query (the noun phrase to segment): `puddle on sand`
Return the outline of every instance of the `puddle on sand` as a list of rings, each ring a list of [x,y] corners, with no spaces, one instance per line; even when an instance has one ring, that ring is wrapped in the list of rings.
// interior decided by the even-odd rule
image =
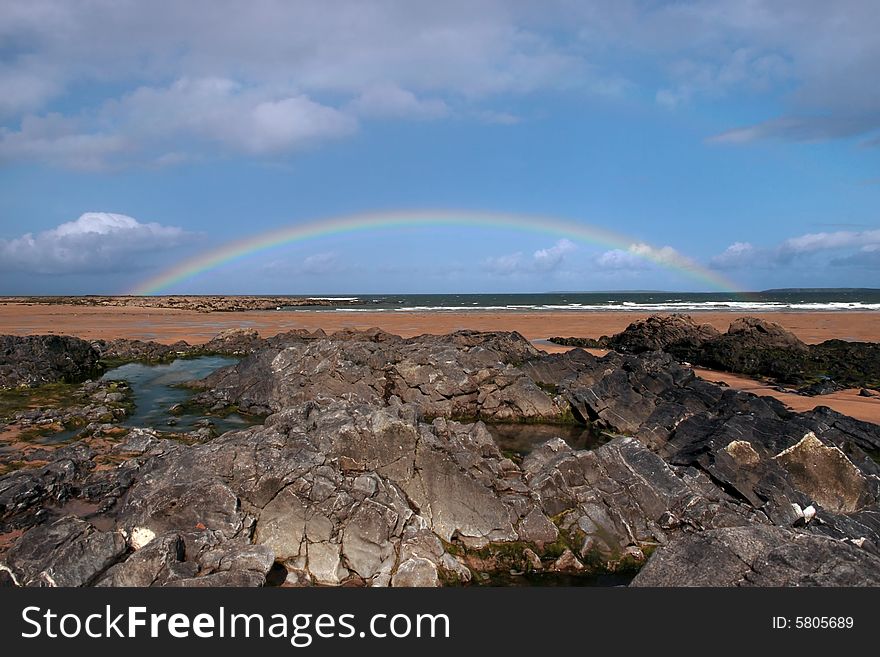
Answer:
[[[510,452],[520,456],[524,456],[540,445],[554,438],[561,438],[571,447],[577,450],[594,449],[607,442],[610,438],[599,433],[587,426],[581,425],[529,424],[501,424],[486,424],[501,452]]]
[[[255,418],[232,413],[224,417],[198,413],[170,414],[169,409],[176,404],[186,404],[195,395],[193,391],[178,385],[187,381],[203,378],[217,369],[237,363],[237,359],[217,356],[207,356],[193,359],[179,359],[167,364],[149,365],[138,363],[129,363],[107,371],[102,378],[109,380],[126,380],[131,387],[135,409],[125,420],[124,426],[148,427],[163,431],[185,432],[196,429],[200,420],[209,419],[219,433],[238,428],[244,428],[259,421]]]

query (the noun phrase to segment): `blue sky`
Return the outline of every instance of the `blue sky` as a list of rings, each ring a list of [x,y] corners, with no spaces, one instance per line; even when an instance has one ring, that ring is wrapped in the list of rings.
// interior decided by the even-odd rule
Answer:
[[[664,255],[689,257],[750,289],[791,286],[880,286],[880,15],[874,2],[444,2],[332,2],[218,2],[0,1],[0,293],[118,293],[196,254],[260,232],[331,216],[411,208],[441,208],[552,216],[607,228],[632,238],[624,248],[560,241],[558,236],[472,229],[436,228],[337,236],[271,249],[186,281],[168,292],[331,294],[354,292],[459,292],[708,288],[662,264]],[[661,264],[639,257],[648,249]]]

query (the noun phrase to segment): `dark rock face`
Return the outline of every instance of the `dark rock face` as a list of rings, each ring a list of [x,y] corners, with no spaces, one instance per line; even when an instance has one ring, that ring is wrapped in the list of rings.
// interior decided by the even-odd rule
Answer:
[[[109,341],[98,340],[91,343],[98,352],[102,360],[126,362],[132,361],[147,362],[164,362],[179,356],[188,355],[191,348],[187,343],[181,342],[171,345],[167,345],[155,342],[122,338]]]
[[[757,318],[747,317],[734,320],[723,335],[710,325],[697,323],[688,315],[657,315],[633,323],[619,334],[594,340],[579,338],[552,338],[555,343],[571,346],[612,349],[621,353],[638,354],[653,351],[663,351],[682,361],[709,368],[773,379],[783,384],[797,386],[800,392],[811,395],[824,394],[848,387],[862,387],[880,389],[880,344],[830,340],[814,345],[807,345],[780,325]]]
[[[665,351],[686,360],[688,355],[696,353],[704,343],[718,339],[721,335],[715,328],[707,324],[697,324],[689,315],[673,314],[664,316],[657,315],[632,323],[622,332],[612,337],[608,342],[609,347],[621,352],[637,354],[650,351]]]
[[[119,532],[99,532],[88,522],[68,516],[35,528],[24,535],[6,554],[6,567],[16,583],[23,586],[82,586],[91,584],[112,564],[122,556],[126,549],[125,541]]]
[[[57,382],[80,382],[100,372],[99,354],[88,342],[74,337],[49,335],[33,336],[18,336],[2,335],[0,339],[0,389],[24,386],[30,387]]]
[[[707,341],[698,352],[694,361],[712,368],[752,375],[768,376],[781,381],[791,381],[798,380],[804,376],[807,369],[806,361],[809,351],[807,346],[792,334],[777,324],[756,318],[747,317],[738,319],[732,322],[727,332],[716,339]]]
[[[652,351],[664,351],[681,360],[716,369],[753,375],[762,375],[784,380],[791,380],[803,376],[808,349],[800,340],[777,324],[756,318],[747,317],[734,320],[726,333],[722,334],[709,324],[698,324],[688,315],[651,316],[632,324],[621,333],[608,339],[608,346],[617,351],[636,354]]]
[[[334,334],[294,332],[265,341],[248,332],[227,333],[214,344],[251,353],[237,365],[220,370],[198,384],[203,399],[270,413],[263,426],[182,442],[148,429],[133,429],[116,441],[77,442],[44,455],[49,463],[0,475],[0,534],[21,536],[0,549],[0,572],[19,585],[186,586],[257,586],[284,580],[285,584],[432,586],[522,570],[577,574],[644,568],[634,582],[643,585],[876,585],[880,548],[880,466],[869,456],[880,449],[880,428],[822,408],[806,414],[791,413],[777,401],[708,384],[672,356],[658,351],[597,357],[576,349],[564,354],[544,355],[515,333],[460,333],[404,339],[375,330]],[[504,456],[483,420],[583,421],[610,440],[594,450],[574,450],[559,437],[543,443],[522,459]],[[680,344],[692,334],[676,330]]]

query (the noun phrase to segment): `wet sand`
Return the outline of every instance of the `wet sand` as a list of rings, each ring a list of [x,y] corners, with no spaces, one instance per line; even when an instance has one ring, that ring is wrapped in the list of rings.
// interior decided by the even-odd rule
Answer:
[[[406,337],[427,333],[441,334],[461,329],[482,330],[516,330],[546,351],[564,351],[568,348],[545,343],[546,339],[554,336],[595,338],[619,332],[632,322],[647,317],[645,313],[605,312],[484,312],[450,313],[397,312],[274,311],[201,313],[187,310],[123,307],[82,307],[26,304],[0,304],[0,334],[65,334],[90,339],[134,338],[169,343],[181,340],[194,344],[206,342],[224,329],[240,327],[257,329],[265,338],[290,329],[323,329],[329,333],[343,328],[362,329],[376,327]],[[853,312],[799,312],[753,314],[780,324],[806,342],[815,343],[834,338],[848,340],[880,342],[880,314]],[[842,391],[823,396],[809,397],[779,392],[748,378],[705,370],[696,370],[701,377],[714,381],[722,381],[735,388],[778,398],[794,410],[805,411],[821,404],[860,419],[880,424],[880,397],[860,397],[857,390]],[[692,313],[697,321],[708,323],[723,331],[740,313]]]

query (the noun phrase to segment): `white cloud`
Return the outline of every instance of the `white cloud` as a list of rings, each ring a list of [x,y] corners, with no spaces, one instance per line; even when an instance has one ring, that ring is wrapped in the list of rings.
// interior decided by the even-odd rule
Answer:
[[[137,262],[132,260],[134,255],[160,251],[185,243],[191,236],[180,228],[153,223],[142,223],[126,215],[98,212],[82,214],[78,219],[37,234],[28,233],[10,240],[0,240],[0,270],[46,274],[85,273],[128,270],[137,267]]]
[[[60,86],[47,71],[35,70],[33,66],[24,63],[18,67],[13,67],[7,64],[0,64],[0,88],[3,92],[0,96],[0,117],[12,116],[22,111],[38,109],[49,99],[60,92]]]
[[[76,170],[95,170],[104,168],[109,160],[120,155],[130,149],[131,143],[123,135],[84,130],[79,121],[54,113],[41,117],[27,116],[22,120],[20,129],[15,131],[0,127],[0,163],[15,161],[39,161]]]
[[[743,242],[734,242],[725,251],[711,259],[710,264],[717,269],[768,268],[815,263],[814,258],[827,254],[834,254],[831,264],[856,266],[872,263],[877,259],[875,252],[880,250],[880,228],[861,231],[842,231],[809,233],[787,239],[774,246],[762,248]],[[849,250],[850,255],[841,255]]]
[[[311,255],[305,258],[302,262],[299,271],[305,274],[325,274],[333,272],[338,272],[346,268],[345,264],[341,262],[338,253],[334,252],[325,252]]]
[[[62,0],[9,0],[0,14],[0,38],[4,43],[4,61],[0,66],[0,114],[11,117],[0,142],[0,157],[7,161],[28,160],[75,168],[96,168],[134,163],[167,164],[180,158],[164,158],[160,148],[192,158],[207,148],[209,154],[222,150],[259,156],[290,152],[317,141],[349,135],[357,130],[359,119],[436,119],[454,115],[469,118],[492,115],[491,98],[503,94],[520,94],[600,82],[579,56],[560,45],[546,25],[528,24],[523,13],[495,0],[475,5],[466,1],[413,6],[392,0],[373,3],[342,0],[329,12],[322,2],[267,3],[252,7],[225,0],[194,0],[184,3],[158,0],[154,3],[90,3],[73,5]],[[65,119],[75,122],[61,138],[37,140],[28,123],[43,121],[48,103],[74,88],[79,95],[96,88],[96,98],[77,98],[81,107]],[[107,89],[122,89],[115,98],[99,95]],[[497,112],[499,121],[510,122],[512,115]]]
[[[324,276],[330,274],[342,274],[357,270],[360,266],[342,256],[339,252],[333,251],[315,253],[304,257],[286,256],[267,261],[261,265],[260,270],[273,277],[282,276]]]
[[[785,58],[774,52],[764,52],[758,47],[739,47],[731,50],[721,50],[721,54],[714,56],[708,53],[690,54],[674,61],[668,66],[670,80],[674,85],[659,90],[655,97],[658,104],[673,109],[696,98],[720,98],[735,90],[765,91],[773,87],[775,83],[786,80],[791,74],[789,62]]]
[[[835,266],[853,267],[857,267],[869,269],[880,269],[880,244],[870,244],[863,247],[856,252],[844,257],[832,259],[831,264]]]
[[[738,143],[773,137],[792,140],[829,139],[870,134],[880,128],[880,41],[876,37],[880,16],[873,1],[773,3],[703,0],[681,3],[640,3],[632,0],[580,2],[480,2],[408,3],[392,0],[338,0],[331,12],[319,1],[257,3],[256,7],[229,0],[70,3],[65,0],[6,0],[0,13],[0,40],[4,44],[0,75],[0,115],[10,117],[1,144],[5,160],[27,159],[78,168],[95,168],[113,160],[156,163],[163,154],[141,146],[151,128],[165,140],[185,142],[166,149],[193,157],[187,139],[253,155],[287,153],[313,141],[352,134],[359,118],[439,118],[451,116],[508,124],[519,118],[495,104],[511,105],[523,94],[552,91],[577,92],[578,100],[627,96],[636,85],[627,75],[647,61],[660,75],[642,82],[658,105],[669,107],[746,92],[768,94],[784,108],[782,115],[716,135],[716,143]],[[21,120],[30,113],[32,122],[46,117],[53,99],[81,106],[67,118],[77,123],[62,136],[39,140]]]
[[[690,99],[690,93],[683,89],[661,89],[656,92],[655,97],[657,104],[669,109],[675,109]]]
[[[522,252],[517,252],[499,256],[486,258],[483,262],[483,269],[493,274],[500,275],[505,275],[548,272],[557,270],[563,263],[566,255],[577,249],[575,244],[569,240],[562,238],[552,246],[536,250],[530,257],[526,257]]]
[[[566,254],[576,250],[576,245],[568,239],[561,239],[553,246],[548,248],[536,250],[533,255],[532,261],[536,269],[547,271],[557,268],[562,262]]]
[[[871,244],[880,244],[880,230],[869,230],[867,231],[843,231],[812,233],[799,236],[785,240],[778,248],[782,255],[808,253],[819,251],[863,246]]]
[[[483,268],[490,273],[498,275],[505,275],[519,273],[524,269],[525,260],[521,252],[508,254],[499,256],[487,257],[483,262]]]
[[[449,107],[443,100],[435,98],[420,99],[413,92],[403,89],[392,83],[385,83],[372,86],[366,89],[351,102],[350,107],[356,114],[371,118],[398,118],[421,119],[435,119],[444,117],[449,114]]]
[[[868,116],[781,117],[749,126],[728,130],[708,138],[706,142],[720,144],[741,144],[766,139],[779,139],[800,142],[814,142],[840,138],[854,137],[880,127],[880,113],[878,117]]]
[[[600,254],[595,263],[600,269],[613,270],[646,269],[651,267],[651,263],[664,264],[687,267],[693,264],[671,246],[656,247],[643,243],[633,243],[626,249],[613,249]]]
[[[760,254],[760,250],[756,249],[751,243],[745,242],[735,242],[726,248],[724,252],[713,257],[710,261],[710,265],[717,269],[733,269],[754,264]]]
[[[229,78],[181,78],[167,88],[143,87],[104,109],[104,117],[121,125],[124,131],[155,139],[160,139],[188,134],[241,152],[267,153],[291,150],[311,141],[348,135],[356,130],[356,121],[338,110],[315,102],[307,96],[286,90],[263,87],[245,87]]]
[[[43,117],[25,116],[18,131],[0,128],[0,161],[35,160],[74,169],[96,169],[122,165],[138,160],[166,167],[192,158],[188,153],[177,150],[185,139],[200,141],[217,150],[259,155],[293,151],[321,140],[343,137],[357,130],[356,119],[334,108],[317,103],[304,95],[278,89],[245,87],[227,78],[183,78],[166,87],[141,87],[119,100],[106,102],[96,117],[74,119],[52,114]]]

